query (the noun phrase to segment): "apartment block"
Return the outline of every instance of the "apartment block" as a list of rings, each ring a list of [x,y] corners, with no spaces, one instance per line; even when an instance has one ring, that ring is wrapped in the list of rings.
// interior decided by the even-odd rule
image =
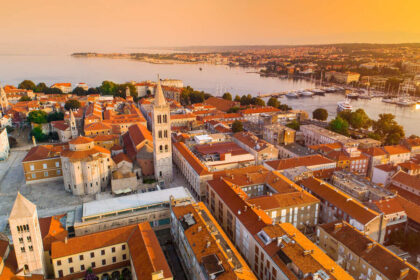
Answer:
[[[254,156],[256,164],[261,164],[265,161],[278,159],[278,154],[279,154],[278,150],[275,146],[260,138],[250,132],[239,132],[234,134],[232,138],[234,142]]]
[[[288,127],[281,124],[272,124],[264,126],[263,131],[263,139],[274,145],[287,145],[295,142],[296,131]]]

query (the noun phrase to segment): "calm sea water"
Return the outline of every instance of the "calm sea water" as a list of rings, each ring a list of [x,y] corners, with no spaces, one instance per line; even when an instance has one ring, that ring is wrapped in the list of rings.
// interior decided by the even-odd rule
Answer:
[[[227,91],[234,95],[250,94],[255,96],[259,93],[264,93],[311,88],[315,86],[310,82],[301,80],[291,80],[268,77],[261,77],[256,73],[252,73],[256,69],[249,69],[217,65],[179,64],[151,64],[132,60],[99,58],[77,58],[65,55],[24,56],[2,55],[0,59],[0,81],[3,85],[8,84],[16,85],[26,78],[32,80],[36,83],[44,82],[48,85],[58,82],[70,82],[74,84],[85,82],[90,86],[99,86],[103,80],[111,80],[119,83],[131,81],[156,80],[158,74],[163,78],[183,79],[185,85],[189,85],[196,89],[211,93],[215,95],[220,95]],[[354,108],[363,108],[371,118],[375,118],[381,113],[391,113],[396,115],[397,121],[403,125],[408,135],[413,134],[420,135],[420,106],[404,107],[384,103],[379,99],[371,100],[355,100],[351,101]],[[337,103],[345,98],[342,94],[328,94],[324,96],[315,96],[311,98],[290,99],[283,97],[278,100],[289,105],[294,108],[306,110],[310,113],[317,108],[322,107],[327,109],[331,117],[335,116]]]

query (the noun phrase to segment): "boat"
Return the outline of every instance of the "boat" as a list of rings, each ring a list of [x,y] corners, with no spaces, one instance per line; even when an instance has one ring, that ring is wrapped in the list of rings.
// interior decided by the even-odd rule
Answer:
[[[382,102],[387,103],[392,103],[390,104],[394,103],[394,100],[392,98],[384,98],[383,97]]]
[[[325,91],[324,91],[320,89],[316,88],[311,91],[316,95],[320,95],[324,96],[325,95]]]
[[[349,99],[345,99],[344,101],[341,101],[337,103],[337,112],[347,111],[351,111],[352,109],[352,105],[350,103]]]
[[[296,92],[288,92],[286,95],[286,97],[293,98],[298,98],[299,96],[300,95]]]
[[[411,99],[406,97],[403,97],[399,99],[395,102],[397,105],[404,106],[411,106],[416,104],[416,102],[412,100]]]
[[[347,98],[352,99],[358,99],[359,95],[360,94],[356,92],[352,92],[348,94],[347,93]]]
[[[328,87],[324,89],[326,91],[324,92],[330,93],[334,92],[337,90],[333,87]]]
[[[313,92],[309,91],[301,91],[300,93],[302,97],[311,97],[315,94]]]

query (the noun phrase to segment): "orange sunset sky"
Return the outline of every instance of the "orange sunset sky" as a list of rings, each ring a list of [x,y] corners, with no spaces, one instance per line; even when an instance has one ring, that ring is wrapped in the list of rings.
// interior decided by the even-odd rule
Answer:
[[[345,42],[380,42],[387,43],[410,42],[420,42],[420,0],[288,0],[146,0],[0,0],[0,41],[0,53],[97,51],[104,50],[124,51],[144,47],[158,47],[201,45],[311,44]]]

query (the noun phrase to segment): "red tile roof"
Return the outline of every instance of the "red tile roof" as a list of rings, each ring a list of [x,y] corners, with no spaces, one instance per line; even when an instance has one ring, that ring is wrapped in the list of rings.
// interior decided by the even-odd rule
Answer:
[[[403,146],[399,145],[394,145],[396,146],[384,146],[383,148],[388,154],[393,155],[397,154],[410,153],[410,150],[409,150]]]
[[[180,142],[173,143],[173,147],[180,152],[180,154],[184,157],[191,167],[195,170],[197,174],[201,176],[203,175],[207,175],[211,174],[208,170],[206,166],[192,153],[184,143]]]
[[[276,170],[281,170],[298,167],[300,166],[304,166],[308,167],[309,166],[322,165],[335,163],[336,162],[323,156],[318,154],[316,155],[312,155],[301,157],[292,158],[276,160],[271,161],[267,161],[266,164]]]

